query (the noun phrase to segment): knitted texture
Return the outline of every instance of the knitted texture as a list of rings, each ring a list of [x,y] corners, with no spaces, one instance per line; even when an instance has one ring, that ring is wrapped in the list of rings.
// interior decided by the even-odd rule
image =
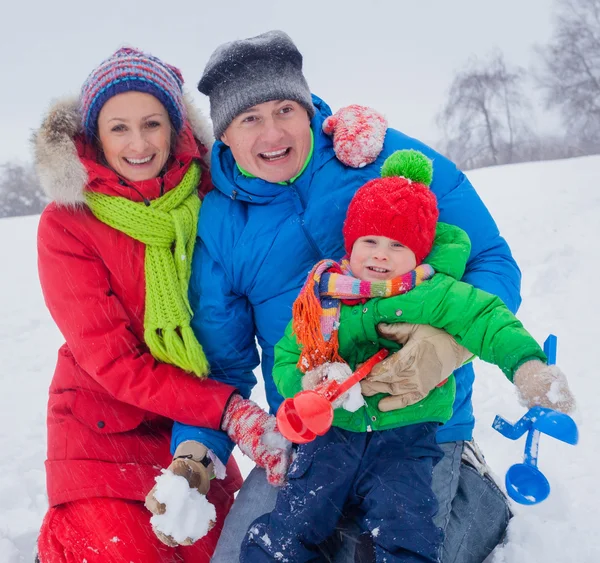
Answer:
[[[211,117],[213,123],[215,138],[220,139],[231,122],[242,112],[256,105],[275,100],[289,100],[296,101],[306,109],[311,119],[315,113],[311,93],[302,71],[302,56],[288,35],[282,31],[274,30],[255,37],[229,42],[218,47],[210,57],[198,86],[199,91],[209,97]]]
[[[293,330],[302,349],[297,366],[303,373],[327,362],[345,362],[339,355],[338,331],[340,312],[340,300],[365,298],[388,297],[405,293],[433,276],[434,270],[430,265],[424,264],[409,272],[392,280],[371,282],[353,277],[349,269],[348,261],[344,259],[340,265],[332,260],[322,260],[313,267],[293,306]]]
[[[177,366],[200,377],[208,375],[209,366],[201,346],[197,340],[190,325],[192,313],[188,299],[188,286],[191,273],[191,260],[195,242],[200,201],[196,190],[200,180],[200,166],[194,161],[179,185],[162,196],[152,201],[150,206],[124,198],[89,192],[85,194],[87,204],[96,218],[114,228],[145,244],[145,277],[146,285],[144,327],[144,337],[149,350],[157,360]]]
[[[268,414],[254,402],[243,398],[235,393],[230,401],[223,417],[222,430],[226,431],[231,440],[236,443],[242,452],[253,460],[256,464],[265,469],[269,483],[275,486],[281,486],[285,483],[285,479],[291,456],[291,443],[282,436],[277,428],[275,417]]]
[[[430,186],[433,178],[433,162],[421,152],[413,149],[408,150],[398,150],[391,154],[384,162],[381,169],[381,177],[399,176],[409,179],[414,182]]]
[[[351,105],[337,111],[334,115],[327,118],[323,124],[323,131],[327,134],[333,136],[333,148],[338,159],[346,165],[355,168],[360,168],[375,161],[382,150],[388,125],[385,117],[371,108],[358,105]]]
[[[524,362],[516,371],[513,378],[513,382],[517,388],[520,401],[522,405],[527,407],[540,406],[553,409],[565,413],[573,412],[576,407],[576,401],[569,387],[566,376],[557,365],[548,365],[536,359]]]
[[[88,140],[93,141],[97,135],[97,118],[104,104],[112,97],[122,92],[135,91],[151,94],[160,101],[167,111],[172,125],[176,133],[180,132],[185,119],[185,109],[182,90],[183,84],[182,74],[177,68],[167,64],[155,57],[133,48],[121,48],[99,65],[87,78],[82,88],[80,96],[80,106],[83,124],[83,129]]]
[[[384,236],[397,241],[414,252],[419,265],[432,249],[439,212],[436,197],[427,185],[419,182],[408,176],[394,175],[383,178],[373,179],[360,188],[356,193],[350,203],[343,228],[343,232],[346,251],[350,254],[357,239],[364,236]],[[392,169],[395,174],[407,174],[414,173],[416,178],[426,179],[431,178],[431,174],[427,175],[427,157],[418,151],[398,151],[387,158],[382,168],[386,172]],[[398,153],[408,153],[405,158],[399,158]],[[407,164],[406,169],[396,165],[403,162]],[[415,157],[421,164],[415,166]]]

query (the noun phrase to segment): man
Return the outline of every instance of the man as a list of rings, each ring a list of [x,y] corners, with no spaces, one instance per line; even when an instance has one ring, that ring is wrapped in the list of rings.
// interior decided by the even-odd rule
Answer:
[[[322,132],[323,121],[332,113],[325,102],[312,96],[302,72],[302,57],[286,33],[276,31],[222,45],[213,54],[200,81],[198,90],[209,96],[216,139],[212,156],[212,175],[215,188],[204,200],[199,223],[200,243],[195,251],[191,284],[191,303],[195,311],[193,326],[212,367],[211,377],[233,384],[247,397],[256,381],[252,371],[261,363],[269,407],[274,414],[281,401],[271,378],[274,348],[291,317],[291,307],[311,266],[323,258],[340,259],[343,255],[342,223],[350,200],[359,186],[378,175],[382,163],[394,150],[414,148],[423,152],[434,161],[434,178],[431,187],[438,200],[441,221],[464,228],[473,243],[464,281],[501,297],[513,313],[519,305],[520,272],[493,220],[468,180],[451,162],[418,141],[389,128],[381,154],[375,162],[358,169],[347,168],[335,158],[331,139]],[[440,506],[437,523],[447,532],[442,561],[482,561],[502,538],[510,515],[504,496],[485,474],[485,464],[470,445],[474,420],[471,403],[473,368],[469,364],[456,371],[457,393],[454,418],[438,431],[438,440],[446,455],[434,471],[434,486]],[[252,520],[273,507],[277,491],[266,482],[264,470],[256,468],[250,473],[227,520],[213,561],[229,563],[238,559],[240,544]],[[407,326],[412,335],[404,349],[389,363],[403,366],[417,358],[412,374],[417,383],[426,379],[418,360],[426,354],[440,354],[451,337],[437,332],[433,340]],[[232,448],[222,433],[175,424],[173,448],[185,440],[197,440],[217,454]],[[348,541],[337,555],[337,561],[352,561],[355,541]],[[341,527],[341,534],[356,538],[357,530],[351,530],[352,515],[347,515],[350,528]],[[425,393],[449,374],[438,374]],[[437,362],[430,355],[427,370]]]

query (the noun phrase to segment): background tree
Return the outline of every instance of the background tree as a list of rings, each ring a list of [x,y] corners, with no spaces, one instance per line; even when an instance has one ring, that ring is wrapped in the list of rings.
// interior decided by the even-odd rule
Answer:
[[[0,167],[0,218],[5,217],[28,215],[40,213],[48,202],[40,186],[32,166],[10,163],[6,163]]]
[[[445,151],[449,157],[463,168],[468,169],[476,167],[508,163],[522,160],[524,155],[519,155],[519,151],[530,146],[534,137],[529,122],[531,118],[530,104],[524,92],[525,84],[525,72],[521,67],[509,68],[500,52],[496,52],[486,59],[473,59],[455,77],[450,88],[447,102],[437,118],[438,124],[445,134]]]
[[[554,31],[549,44],[544,47],[538,47],[537,51],[542,63],[542,70],[538,77],[538,83],[544,93],[547,107],[556,109],[560,112],[566,134],[577,137],[583,152],[588,153],[600,150],[600,0],[558,0]]]

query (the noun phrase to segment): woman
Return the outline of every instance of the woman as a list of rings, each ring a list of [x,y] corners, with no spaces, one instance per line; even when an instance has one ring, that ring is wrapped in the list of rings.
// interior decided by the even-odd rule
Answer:
[[[211,188],[205,156],[212,141],[211,128],[182,95],[183,80],[179,70],[133,48],[118,50],[89,74],[78,100],[58,103],[52,108],[34,139],[37,173],[52,202],[41,215],[38,238],[40,280],[47,306],[65,339],[50,388],[48,411],[48,458],[46,465],[49,508],[41,528],[38,547],[40,563],[83,561],[159,563],[209,561],[235,493],[243,482],[236,464],[227,451],[221,461],[206,447],[201,451],[184,441],[176,450],[173,463],[169,449],[172,421],[223,431],[275,479],[282,479],[289,462],[289,442],[273,442],[274,420],[252,402],[241,398],[232,386],[205,378],[210,368],[190,326],[190,308],[187,294],[200,200]],[[185,473],[191,464],[195,468],[196,485],[216,508],[216,526],[192,546],[177,546],[170,536],[153,532],[143,501],[163,466]]]
[[[193,546],[172,548],[160,542],[153,533],[143,501],[160,469],[171,462],[169,447],[172,420],[218,429],[235,388],[205,378],[209,366],[189,325],[190,317],[187,291],[200,199],[211,187],[204,157],[211,142],[210,129],[183,97],[181,72],[159,60],[133,49],[120,49],[91,73],[83,87],[79,101],[58,103],[50,112],[34,138],[37,170],[52,202],[41,216],[38,235],[39,273],[46,304],[65,339],[50,388],[48,411],[48,458],[46,464],[49,507],[37,542],[41,563],[75,561],[134,562],[209,561],[224,520],[243,479],[233,458],[227,464],[225,479],[213,483],[207,498],[216,508],[216,526]]]

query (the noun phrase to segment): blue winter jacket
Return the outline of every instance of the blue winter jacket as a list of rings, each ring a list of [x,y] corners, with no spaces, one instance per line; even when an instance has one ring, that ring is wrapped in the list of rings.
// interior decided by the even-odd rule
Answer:
[[[324,258],[340,259],[344,255],[342,226],[350,199],[365,182],[379,176],[382,162],[397,149],[418,149],[432,159],[434,172],[431,188],[437,196],[441,222],[454,224],[466,231],[473,245],[463,281],[499,296],[514,314],[520,303],[520,272],[492,217],[465,176],[451,162],[422,143],[393,129],[388,129],[383,150],[376,162],[361,169],[347,168],[335,158],[331,138],[322,133],[322,121],[332,113],[328,105],[315,96],[316,115],[311,124],[314,135],[314,153],[306,169],[294,182],[283,185],[243,176],[235,164],[231,151],[220,141],[213,146],[211,170],[215,189],[205,197],[199,219],[198,242],[193,259],[190,300],[194,313],[192,325],[211,365],[211,377],[237,387],[244,397],[248,397],[256,381],[253,371],[260,363],[271,413],[275,413],[282,399],[275,387],[272,376],[274,346],[283,335],[291,316],[291,307],[313,264]],[[438,431],[438,442],[471,439],[474,422],[471,400],[474,373],[471,364],[456,371],[457,392],[452,419]],[[233,446],[223,432],[174,423],[172,449],[185,440],[199,440],[226,462]],[[257,350],[256,339],[260,346],[262,358]]]

